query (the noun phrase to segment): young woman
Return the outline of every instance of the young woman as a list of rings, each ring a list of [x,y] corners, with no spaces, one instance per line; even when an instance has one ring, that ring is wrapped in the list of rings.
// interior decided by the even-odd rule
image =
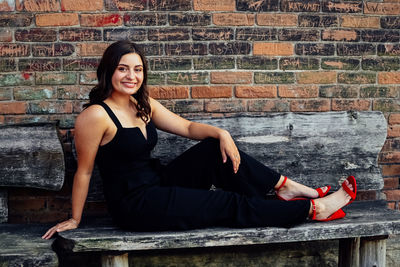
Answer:
[[[74,179],[72,198],[72,218],[62,222],[51,228],[42,237],[48,240],[54,233],[77,228],[80,222],[94,164],[97,163],[103,180],[104,192],[110,214],[117,225],[125,229],[137,231],[145,231],[189,229],[213,226],[247,227],[262,226],[287,226],[302,222],[308,218],[323,221],[345,217],[341,208],[354,200],[356,193],[356,183],[354,177],[349,177],[338,191],[328,195],[329,187],[313,189],[295,182],[268,168],[238,149],[229,133],[219,128],[186,120],[171,112],[149,96],[146,85],[147,77],[147,69],[145,57],[133,42],[120,41],[108,46],[97,69],[98,85],[89,93],[90,101],[76,120],[75,131],[75,138],[78,157],[78,166]],[[185,137],[202,141],[165,166],[160,165],[157,160],[151,158],[150,153],[157,142],[156,128]],[[265,200],[265,194],[274,188],[279,200]],[[212,184],[223,190],[209,190]]]

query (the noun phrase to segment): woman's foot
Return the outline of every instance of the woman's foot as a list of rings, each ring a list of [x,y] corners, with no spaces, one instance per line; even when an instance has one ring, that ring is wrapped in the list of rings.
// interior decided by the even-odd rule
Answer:
[[[324,220],[329,218],[333,214],[349,203],[352,198],[349,195],[342,187],[339,190],[325,197],[313,200],[313,202],[310,208],[310,213],[309,211],[310,218],[317,220]],[[350,189],[353,190],[353,186],[346,180],[345,182]]]
[[[275,185],[276,195],[282,200],[291,200],[298,197],[309,198],[313,199],[316,198],[320,197],[320,193],[315,189],[313,189],[307,186],[303,185],[283,176],[281,176],[281,177],[276,186]],[[321,195],[325,196],[328,191],[329,191],[330,187],[328,186],[320,187]]]

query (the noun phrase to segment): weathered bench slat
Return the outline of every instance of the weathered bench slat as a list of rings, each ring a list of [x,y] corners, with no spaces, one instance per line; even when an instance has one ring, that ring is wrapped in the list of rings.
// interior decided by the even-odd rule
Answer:
[[[0,126],[0,186],[32,187],[37,188],[55,190],[61,189],[64,181],[65,170],[64,155],[62,146],[57,133],[57,129],[55,123],[42,123],[38,124],[14,125],[8,125]]]
[[[0,228],[0,266],[37,266],[46,267],[44,266],[53,267],[58,266],[58,258],[55,252],[51,248],[52,241],[40,239],[44,232],[48,229],[48,225],[32,225],[10,224],[2,224]]]
[[[313,187],[317,187],[323,184],[331,184],[335,190],[339,187],[338,179],[343,179],[350,175],[355,175],[360,190],[377,190],[383,188],[383,182],[377,162],[377,156],[383,145],[386,138],[387,126],[382,113],[378,112],[330,112],[328,113],[288,113],[268,114],[261,117],[251,117],[247,116],[227,118],[201,119],[197,121],[211,124],[228,130],[237,142],[239,148],[253,156],[265,164],[302,183]],[[195,142],[160,131],[158,144],[153,155],[167,161],[173,159]]]
[[[213,228],[188,231],[160,232],[127,232],[111,226],[82,227],[71,231],[59,233],[61,238],[57,241],[57,248],[74,252],[95,251],[120,251],[143,250],[189,248],[258,244],[279,243],[350,238],[364,236],[400,234],[400,217],[398,212],[386,209],[382,200],[380,206],[374,205],[369,202],[355,203],[347,209],[348,215],[343,219],[324,223],[316,222],[302,224],[291,228],[264,227],[239,229],[225,228]]]

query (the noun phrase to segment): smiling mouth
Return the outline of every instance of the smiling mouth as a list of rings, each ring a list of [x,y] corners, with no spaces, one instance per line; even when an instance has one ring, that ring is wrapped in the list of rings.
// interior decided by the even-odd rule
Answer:
[[[123,82],[122,84],[127,87],[132,87],[132,88],[136,86],[137,84],[137,83]]]

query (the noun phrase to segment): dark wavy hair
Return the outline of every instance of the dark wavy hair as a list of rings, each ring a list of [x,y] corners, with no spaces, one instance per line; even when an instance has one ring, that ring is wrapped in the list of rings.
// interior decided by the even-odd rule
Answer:
[[[134,53],[139,55],[143,63],[143,69],[144,75],[142,85],[136,93],[132,95],[136,100],[137,116],[141,118],[146,123],[150,118],[151,109],[149,101],[149,93],[147,87],[147,75],[148,71],[147,66],[147,62],[144,55],[138,47],[133,42],[125,40],[126,41],[119,41],[112,44],[106,49],[104,53],[97,69],[97,74],[98,84],[89,92],[89,103],[87,103],[82,107],[86,108],[93,104],[103,101],[110,96],[113,90],[112,81],[112,77],[121,59],[125,54]]]

